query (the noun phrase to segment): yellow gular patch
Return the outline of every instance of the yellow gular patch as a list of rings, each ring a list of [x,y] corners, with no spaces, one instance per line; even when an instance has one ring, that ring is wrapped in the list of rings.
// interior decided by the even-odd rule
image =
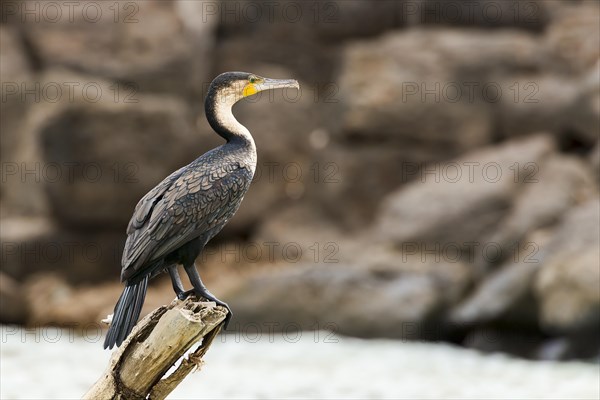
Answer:
[[[256,94],[258,92],[254,84],[250,83],[249,83],[244,87],[243,92],[243,96],[246,97]]]

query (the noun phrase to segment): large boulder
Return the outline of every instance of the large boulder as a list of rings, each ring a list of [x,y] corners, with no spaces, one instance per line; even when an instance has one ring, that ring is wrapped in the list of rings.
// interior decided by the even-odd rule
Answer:
[[[301,79],[317,83],[322,88],[333,88],[330,84],[335,75],[339,61],[340,48],[339,42],[357,37],[374,36],[392,28],[402,25],[397,1],[384,1],[372,2],[367,0],[298,2],[291,0],[275,2],[258,2],[251,0],[244,0],[231,4],[225,2],[215,3],[208,8],[221,19],[219,41],[215,49],[216,70],[238,70],[240,65],[244,65],[246,69],[253,70],[258,63],[275,63],[285,66]]]
[[[572,76],[565,76],[557,74],[536,74],[529,73],[508,76],[500,79],[498,84],[503,95],[499,99],[494,108],[498,120],[497,127],[500,137],[511,137],[529,134],[539,131],[547,131],[559,136],[564,136],[566,131],[573,121],[570,111],[577,100],[581,96],[582,88],[580,80]]]
[[[591,330],[598,333],[600,309],[600,251],[599,247],[600,235],[598,224],[600,217],[599,199],[596,197],[573,209],[566,215],[564,220],[558,227],[545,250],[543,260],[543,267],[537,276],[535,283],[535,293],[541,305],[540,321],[547,330],[569,332],[580,330]]]
[[[499,32],[480,31],[476,33],[435,29],[413,29],[408,31],[388,34],[380,38],[349,45],[344,54],[343,67],[339,81],[341,98],[344,111],[335,134],[346,140],[354,139],[366,143],[383,143],[388,146],[402,146],[416,154],[425,150],[443,149],[443,155],[436,158],[424,156],[420,161],[434,161],[458,155],[465,151],[491,142],[493,138],[493,107],[489,104],[498,100],[498,78],[508,74],[540,68],[539,51],[534,35],[515,31]]]
[[[598,136],[600,112],[600,81],[599,75],[600,63],[589,69],[588,73],[583,75],[553,73],[516,75],[502,78],[499,83],[503,96],[499,98],[495,109],[498,117],[498,131],[501,136],[506,137],[527,134],[542,130],[554,133],[566,144],[562,146],[568,149],[571,141],[581,142],[585,147],[590,147]]]
[[[351,143],[337,143],[327,131],[327,136],[331,142],[323,149],[316,149],[312,154],[308,173],[309,177],[306,193],[312,204],[316,205],[316,210],[330,218],[343,228],[358,231],[363,230],[372,223],[382,199],[397,188],[414,179],[423,165],[419,160],[444,157],[442,152],[429,151],[415,152],[400,146],[387,146],[374,143],[367,143],[356,146]]]
[[[486,275],[470,296],[463,301],[451,314],[452,322],[472,325],[513,318],[512,323],[527,325],[534,329],[538,329],[538,316],[537,303],[534,293],[534,284],[539,270],[545,266],[544,260],[548,252],[553,252],[556,229],[560,230],[561,220],[571,209],[597,197],[597,189],[593,176],[587,165],[575,157],[560,155],[552,155],[536,172],[526,184],[512,207],[487,242],[496,244],[503,252],[502,264],[494,271]],[[480,268],[485,269],[486,261],[478,252],[475,262]]]
[[[453,324],[469,326],[488,323],[488,322],[502,320],[506,321],[507,314],[511,312],[520,314],[519,323],[535,327],[537,325],[535,303],[531,302],[531,284],[540,266],[538,262],[527,263],[522,262],[507,264],[493,273],[477,286],[475,291],[455,308],[448,317]],[[514,325],[514,316],[508,316]]]
[[[538,304],[535,298],[533,288],[536,275],[542,266],[543,249],[549,242],[553,232],[546,229],[540,229],[530,234],[512,250],[511,257],[507,258],[501,266],[486,275],[473,289],[467,296],[458,303],[448,315],[448,320],[455,324],[471,328],[495,326],[515,326],[527,331],[539,331],[538,316]]]
[[[43,188],[49,199],[51,211],[61,224],[76,227],[92,227],[124,229],[138,200],[150,189],[175,170],[197,157],[202,139],[193,127],[191,114],[186,104],[176,98],[137,93],[135,102],[115,102],[111,90],[111,83],[86,76],[57,71],[52,71],[40,77],[41,86],[46,86],[53,82],[79,83],[79,89],[93,81],[94,91],[62,91],[56,102],[41,102],[32,107],[26,129],[21,133],[28,139],[31,155],[21,159],[30,160],[37,173],[27,175],[22,180],[20,174],[11,175],[6,183],[16,201],[26,200],[25,195],[34,188]]]
[[[520,188],[528,178],[531,166],[539,165],[553,150],[553,140],[547,135],[538,135],[529,138],[517,140],[475,151],[446,164],[435,164],[424,170],[417,179],[391,194],[384,200],[374,229],[381,241],[391,243],[410,251],[443,250],[448,247],[477,252],[486,251],[486,243],[481,243],[481,239],[490,236],[510,208]]]
[[[340,0],[333,1],[322,0],[305,4],[306,23],[313,26],[318,38],[322,40],[333,41],[345,40],[360,37],[374,36],[395,28],[406,25],[407,20],[402,18],[405,1],[387,0],[374,2],[366,0],[354,0],[350,1]]]
[[[294,43],[314,41],[318,38],[327,41],[341,40],[364,36],[372,36],[393,28],[402,25],[401,13],[403,8],[398,0],[385,0],[374,3],[367,0],[353,0],[349,1],[339,0],[330,1],[326,0],[318,0],[310,3],[287,0],[275,3],[255,2],[251,0],[243,0],[234,5],[221,4],[217,7],[210,8],[210,12],[219,15],[222,23],[221,28],[225,36],[256,34],[262,35],[275,34],[272,38],[284,37]]]
[[[90,339],[95,338],[99,343],[102,339],[102,329],[107,327],[100,321],[113,313],[114,305],[118,299],[124,287],[118,281],[97,285],[72,285],[62,277],[51,273],[34,274],[24,283],[22,301],[27,304],[29,311],[27,318],[27,324],[35,326],[55,325],[72,327],[77,330],[83,330]],[[169,303],[174,297],[170,282],[163,280],[149,287],[141,314],[143,316],[160,306]]]
[[[17,213],[33,215],[43,214],[47,208],[47,203],[43,192],[39,187],[18,185],[18,189],[9,183],[23,181],[25,175],[31,179],[36,179],[36,158],[32,155],[37,147],[32,138],[24,134],[26,116],[31,105],[39,101],[35,94],[36,88],[33,79],[33,73],[22,38],[17,29],[11,26],[2,24],[0,28],[0,80],[2,87],[2,98],[0,102],[0,132],[0,158],[2,162],[0,173],[2,177],[2,188],[0,192],[1,206],[0,214],[4,216]],[[16,188],[20,193],[15,193]]]
[[[2,229],[0,233],[0,242],[2,249],[2,272],[20,281],[37,272],[53,273],[64,277],[73,282],[94,282],[107,279],[119,279],[121,255],[125,240],[125,233],[119,233],[98,231],[90,232],[81,232],[65,230],[49,219],[42,217],[13,217],[1,219]]]
[[[273,212],[260,225],[251,239],[249,244],[264,250],[271,246],[273,250],[271,256],[267,258],[268,251],[263,251],[262,261],[273,263],[286,264],[290,266],[306,262],[329,264],[339,264],[355,262],[359,246],[355,239],[346,235],[336,228],[338,226],[320,212],[319,208],[306,204],[289,206]]]
[[[275,330],[308,329],[328,329],[338,333],[362,337],[387,337],[412,339],[423,338],[439,338],[446,334],[440,315],[460,298],[470,280],[469,269],[462,263],[423,263],[420,259],[406,258],[394,251],[382,249],[368,253],[375,256],[361,265],[340,264],[300,265],[275,272],[258,274],[243,280],[224,296],[237,313],[235,328],[243,330],[254,324],[271,324]]]
[[[64,67],[111,80],[131,83],[136,90],[167,92],[189,97],[198,97],[206,83],[211,66],[210,58],[217,18],[204,11],[204,2],[182,1],[172,2],[152,1],[121,3],[86,1],[71,4],[61,3],[46,4],[35,1],[24,1],[9,20],[21,28],[41,64],[47,67]],[[26,10],[36,10],[33,17],[22,17]]]
[[[509,211],[485,241],[489,243],[494,243],[504,254],[496,260],[496,264],[507,259],[517,262],[523,261],[523,257],[519,257],[519,246],[528,247],[530,252],[540,248],[535,242],[528,242],[525,237],[536,230],[553,226],[560,220],[566,212],[577,205],[597,196],[598,190],[593,174],[587,163],[576,157],[556,154],[549,157],[542,163],[533,163],[525,166],[525,175],[524,183]],[[481,270],[485,270],[490,260],[486,260],[482,253],[476,253],[474,262]],[[526,254],[521,251],[521,255]]]
[[[548,60],[547,67],[563,73],[578,74],[584,74],[597,63],[600,56],[600,9],[595,1],[584,1],[579,3],[564,7],[555,16],[544,35],[543,48]]]

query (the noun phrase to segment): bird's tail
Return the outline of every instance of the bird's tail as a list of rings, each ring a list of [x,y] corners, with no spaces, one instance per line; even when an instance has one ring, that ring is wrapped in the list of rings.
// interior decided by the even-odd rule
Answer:
[[[119,347],[132,330],[138,320],[146,294],[148,284],[149,276],[147,275],[139,281],[134,283],[127,283],[127,284],[116,305],[114,311],[111,324],[104,342],[104,349],[112,349],[115,345]]]

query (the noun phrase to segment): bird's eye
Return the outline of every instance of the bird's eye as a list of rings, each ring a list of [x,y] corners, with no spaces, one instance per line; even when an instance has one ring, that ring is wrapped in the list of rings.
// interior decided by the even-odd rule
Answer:
[[[253,77],[249,79],[250,83],[255,83],[256,82],[256,78]]]

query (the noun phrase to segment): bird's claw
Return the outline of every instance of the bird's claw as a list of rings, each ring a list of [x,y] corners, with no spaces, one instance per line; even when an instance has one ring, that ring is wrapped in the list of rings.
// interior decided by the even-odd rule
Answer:
[[[187,291],[182,291],[177,293],[176,295],[178,299],[182,301],[188,298],[190,294],[194,294],[195,293],[194,290],[189,290]]]
[[[191,290],[184,291],[177,293],[177,298],[183,301],[188,297],[193,294],[198,298],[203,298],[209,301],[213,301],[218,305],[222,306],[227,309],[227,314],[225,319],[223,325],[224,330],[227,330],[233,314],[228,304],[212,296],[208,297],[203,293],[199,293],[193,289],[189,289]]]
[[[219,304],[227,309],[227,314],[223,324],[223,329],[226,330],[227,330],[233,314],[230,308],[226,303],[222,302]]]
[[[227,330],[228,327],[233,314],[230,307],[229,308],[228,304],[218,299],[214,298],[212,299],[208,299],[215,302],[216,304],[226,308],[227,312],[226,318],[225,319],[223,323],[223,330]]]

